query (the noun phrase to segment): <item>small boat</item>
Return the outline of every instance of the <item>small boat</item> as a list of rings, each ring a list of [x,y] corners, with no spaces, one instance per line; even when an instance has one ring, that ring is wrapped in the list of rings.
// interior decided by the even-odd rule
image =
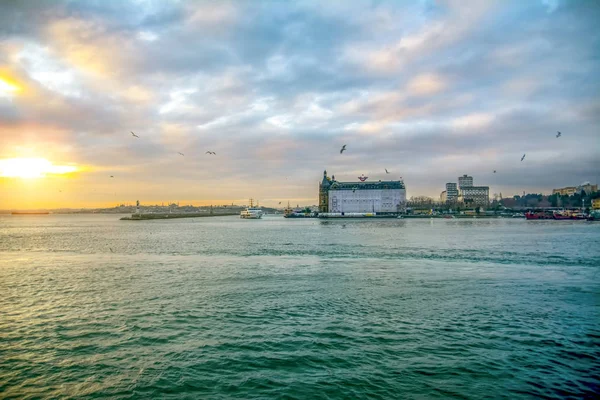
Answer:
[[[261,219],[263,215],[263,211],[259,208],[258,203],[256,207],[254,207],[253,203],[253,199],[250,199],[250,206],[244,210],[240,213],[240,218],[245,219]]]

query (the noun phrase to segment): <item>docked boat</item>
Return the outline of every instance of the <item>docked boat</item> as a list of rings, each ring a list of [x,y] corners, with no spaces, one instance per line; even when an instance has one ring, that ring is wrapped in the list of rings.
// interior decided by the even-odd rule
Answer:
[[[572,211],[566,210],[568,211],[560,211],[562,212],[555,211],[553,214],[553,218],[556,220],[581,220],[586,219],[586,217],[583,213],[576,211]]]
[[[525,215],[526,219],[529,220],[547,220],[554,219],[553,214],[542,211],[528,211]]]
[[[258,205],[258,202],[256,207],[254,207],[253,203],[253,199],[250,199],[250,206],[244,210],[240,212],[240,218],[245,219],[261,219],[263,215],[263,212]]]
[[[286,209],[285,207],[284,214],[284,218],[313,218],[315,217],[315,213],[311,212],[308,208],[303,209],[298,206],[294,209],[291,208],[288,201],[288,205]]]

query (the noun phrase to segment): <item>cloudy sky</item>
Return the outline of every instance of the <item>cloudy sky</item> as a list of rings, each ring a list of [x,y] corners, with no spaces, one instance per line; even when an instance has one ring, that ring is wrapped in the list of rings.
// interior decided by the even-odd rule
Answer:
[[[325,168],[339,180],[354,180],[363,173],[373,179],[404,178],[409,196],[438,196],[444,185],[465,173],[475,176],[475,184],[489,185],[491,193],[549,192],[552,188],[599,180],[600,165],[600,3],[592,0],[470,1],[230,1],[32,1],[10,0],[0,2],[0,159],[43,158],[54,164],[42,177],[0,176],[0,208],[23,206],[98,206],[126,202],[245,202],[250,196],[269,206],[285,200],[315,205],[318,183]],[[76,172],[60,173],[63,167],[77,168]],[[346,153],[339,155],[341,145],[348,144]]]

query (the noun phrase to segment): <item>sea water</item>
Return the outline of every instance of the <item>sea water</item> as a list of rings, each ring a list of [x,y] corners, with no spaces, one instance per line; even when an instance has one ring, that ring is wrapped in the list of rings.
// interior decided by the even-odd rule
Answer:
[[[600,223],[577,221],[528,221],[519,219],[351,220],[285,219],[276,215],[257,220],[224,217],[124,222],[114,215],[44,215],[40,216],[0,216],[0,398],[240,398],[334,399],[351,398],[536,398],[593,397],[600,393]]]

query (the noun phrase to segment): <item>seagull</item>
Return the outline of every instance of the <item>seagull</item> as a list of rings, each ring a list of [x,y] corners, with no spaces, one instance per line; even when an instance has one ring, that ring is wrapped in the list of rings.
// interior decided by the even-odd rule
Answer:
[[[523,154],[522,158],[521,159],[522,162],[525,158],[526,154]]]
[[[216,153],[211,151],[208,151],[204,154],[209,154],[216,155]]]
[[[114,250],[113,249],[109,247],[109,248],[112,254],[113,252],[114,254]]]
[[[134,133],[135,132],[130,131],[133,137],[139,138],[139,136]]]
[[[180,154],[182,156],[184,156],[184,154],[180,152],[177,153]]]
[[[110,175],[110,178],[114,178],[114,176],[112,175]]]
[[[389,174],[388,170],[385,168],[384,167],[386,174]]]
[[[562,133],[559,131],[557,131],[557,133],[556,138],[557,138],[561,137]]]
[[[341,149],[340,152],[341,155],[346,149],[346,144],[344,144]]]
[[[281,200],[278,204],[280,205],[281,204]]]
[[[496,170],[494,170],[493,173],[496,173]]]

